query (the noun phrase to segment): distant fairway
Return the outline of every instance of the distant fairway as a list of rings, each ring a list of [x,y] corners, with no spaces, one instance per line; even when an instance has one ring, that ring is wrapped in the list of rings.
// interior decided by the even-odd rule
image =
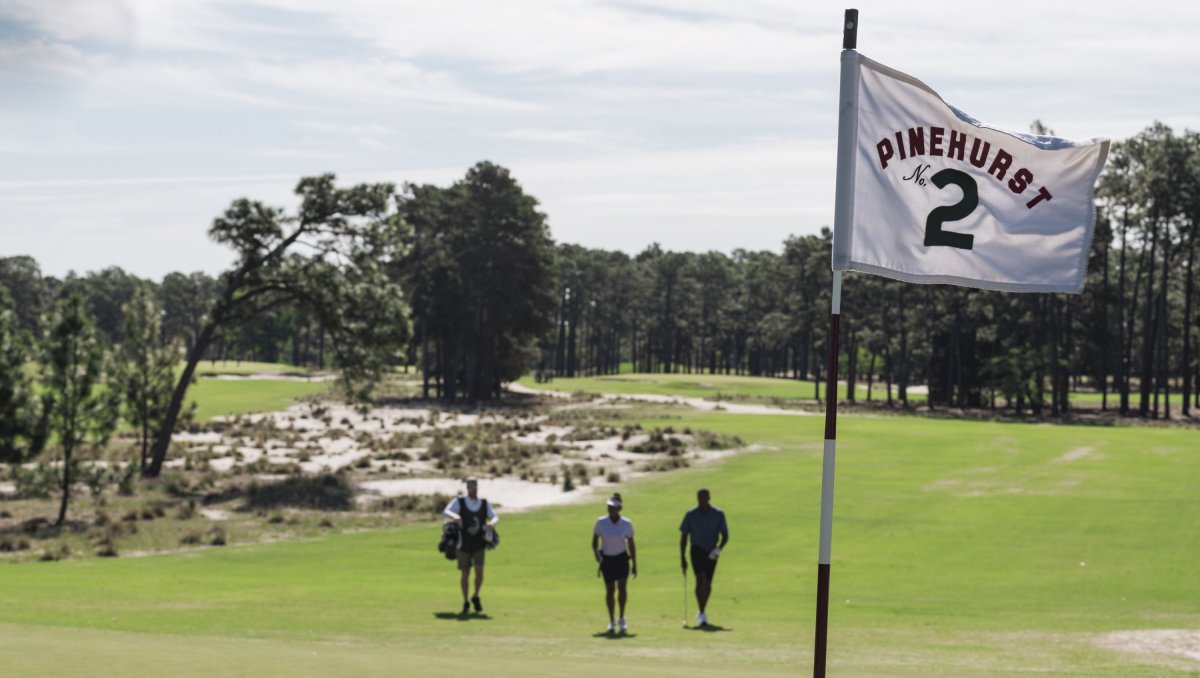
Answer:
[[[764,449],[708,466],[654,477],[624,486],[628,515],[637,525],[642,578],[631,584],[631,638],[603,638],[603,592],[586,544],[600,505],[558,507],[502,517],[503,546],[491,554],[484,600],[490,619],[457,620],[457,573],[434,549],[438,532],[434,524],[399,526],[393,530],[333,535],[312,541],[201,550],[165,556],[22,564],[0,567],[0,656],[11,675],[68,674],[86,665],[89,675],[461,675],[469,665],[491,676],[564,675],[712,676],[803,675],[811,670],[822,421],[817,418],[715,414],[644,423],[732,432]],[[1145,629],[1200,629],[1196,569],[1200,554],[1200,435],[1190,430],[1082,427],[854,417],[841,421],[834,539],[829,667],[832,676],[1158,676],[1200,671],[1200,663],[1174,656],[1151,663],[1098,646],[1101,633]],[[731,518],[732,541],[720,565],[710,612],[719,632],[683,630],[676,527],[702,484]]]
[[[261,376],[286,375],[297,377],[312,374],[312,370],[279,363],[220,361],[202,361],[195,370],[199,378],[189,389],[186,402],[197,402],[196,419],[203,422],[217,416],[282,410],[295,403],[297,399],[327,391],[332,383],[327,381],[306,381],[296,378],[215,379],[205,375]]]
[[[197,365],[196,373],[202,376],[208,374],[237,375],[266,374],[279,374],[304,375],[313,373],[312,369],[280,363],[257,362],[251,361],[215,361],[203,360]]]
[[[636,373],[591,377],[559,378],[547,383],[538,383],[529,375],[519,380],[521,385],[540,390],[554,390],[570,392],[625,394],[647,394],[705,398],[748,399],[768,401],[773,399],[806,401],[815,402],[814,383],[810,380],[802,380],[715,374],[667,374]],[[872,389],[872,401],[886,401],[885,383],[875,383]],[[926,401],[924,394],[910,391],[908,395],[910,404]],[[857,398],[866,401],[867,391],[865,383],[860,383],[856,390]],[[844,398],[848,387],[844,383],[839,386],[839,392]],[[893,399],[898,397],[898,389],[893,385]],[[825,382],[821,382],[820,389],[823,396]]]
[[[283,410],[295,403],[298,398],[325,392],[330,388],[331,382],[262,379],[246,380],[220,380],[202,377],[189,389],[187,400],[197,402],[197,419],[204,422],[216,416]]]

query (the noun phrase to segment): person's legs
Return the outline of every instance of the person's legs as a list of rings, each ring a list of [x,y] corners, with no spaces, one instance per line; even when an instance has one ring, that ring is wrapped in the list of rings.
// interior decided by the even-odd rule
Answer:
[[[706,610],[712,589],[712,581],[715,575],[716,561],[709,558],[710,552],[697,548],[693,548],[691,555],[696,582],[694,591],[699,610],[698,617],[702,625],[707,623]]]
[[[695,592],[700,614],[705,613],[707,602],[711,593],[711,581],[707,572],[701,572],[696,573],[696,583]]]
[[[484,566],[481,562],[476,562],[475,567],[475,573],[474,596],[471,600],[475,607],[476,612],[482,612],[482,605],[480,597],[480,592],[484,578]]]
[[[614,612],[615,606],[614,594],[616,586],[615,582],[607,581],[605,582],[606,590],[606,602],[608,613],[610,620],[610,624],[615,622]]]
[[[463,613],[467,613],[469,604],[468,600],[469,590],[469,575],[471,564],[471,560],[470,555],[460,550],[458,553],[458,565],[460,572],[460,585],[463,602]]]
[[[625,612],[627,596],[627,578],[622,578],[617,581],[618,593],[618,600],[620,613],[619,616],[623,620],[625,616]],[[611,615],[611,602],[610,604],[610,617]]]

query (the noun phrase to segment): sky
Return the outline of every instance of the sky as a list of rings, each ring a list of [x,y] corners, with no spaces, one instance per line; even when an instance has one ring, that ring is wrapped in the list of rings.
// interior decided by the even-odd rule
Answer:
[[[656,242],[668,250],[780,249],[786,237],[816,233],[832,223],[839,63],[844,2],[742,0],[0,0],[0,256],[31,255],[49,276],[115,267],[155,280],[172,271],[218,273],[232,263],[232,252],[206,237],[213,218],[241,196],[292,209],[298,178],[333,171],[341,184],[372,182],[451,184],[481,159],[503,164],[541,205],[556,241],[635,253]],[[1066,139],[1129,138],[1158,119],[1180,132],[1200,127],[1200,2],[986,2],[860,2],[859,52],[927,82],[949,102],[985,123],[1024,132],[1036,118]]]

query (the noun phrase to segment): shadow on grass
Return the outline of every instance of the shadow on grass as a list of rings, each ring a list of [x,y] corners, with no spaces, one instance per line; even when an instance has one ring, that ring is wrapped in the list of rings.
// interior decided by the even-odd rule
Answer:
[[[475,613],[461,614],[457,612],[437,612],[433,615],[438,619],[443,620],[464,622],[467,621],[485,621],[493,619],[485,613]]]
[[[704,625],[687,626],[685,630],[708,632],[730,632],[734,630],[709,623]]]
[[[620,640],[636,638],[637,634],[625,632],[601,631],[603,632],[594,633],[592,637],[596,638],[610,640]]]

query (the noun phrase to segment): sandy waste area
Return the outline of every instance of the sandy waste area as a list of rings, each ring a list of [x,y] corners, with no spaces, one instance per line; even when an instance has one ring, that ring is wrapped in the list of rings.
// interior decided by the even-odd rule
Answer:
[[[190,455],[193,470],[198,462],[217,473],[250,472],[266,482],[299,470],[308,475],[345,469],[351,473],[360,507],[386,498],[407,495],[455,495],[463,491],[463,469],[443,469],[429,453],[430,441],[435,434],[445,435],[453,455],[465,455],[463,440],[454,438],[465,428],[497,431],[503,440],[526,451],[519,468],[506,473],[501,468],[512,463],[484,461],[481,466],[493,472],[471,471],[481,479],[480,493],[499,508],[514,512],[542,506],[598,500],[631,479],[685,465],[694,466],[753,448],[701,449],[692,436],[679,431],[665,434],[661,440],[676,439],[669,450],[652,452],[632,450],[650,441],[650,432],[595,428],[595,422],[585,422],[579,427],[551,424],[549,415],[497,410],[458,412],[421,407],[381,406],[364,411],[341,405],[298,404],[283,411],[214,420],[224,430],[176,434],[173,444],[187,453],[175,452],[166,468],[182,468]],[[574,490],[563,490],[563,469],[571,469]],[[208,517],[220,520],[219,511]]]

